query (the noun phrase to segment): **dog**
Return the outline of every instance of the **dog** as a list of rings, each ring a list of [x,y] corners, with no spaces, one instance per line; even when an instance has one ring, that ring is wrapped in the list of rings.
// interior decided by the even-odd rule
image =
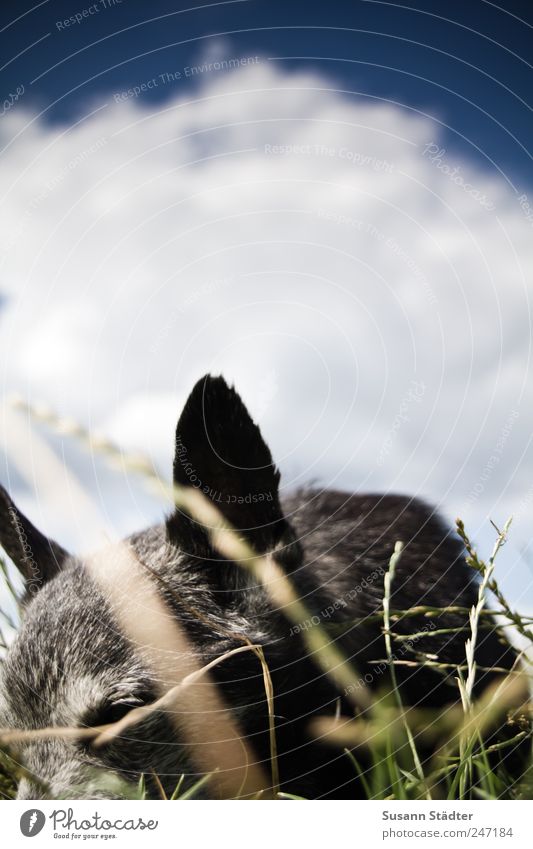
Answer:
[[[353,798],[365,795],[346,753],[322,742],[311,729],[316,717],[354,716],[350,687],[342,689],[324,670],[306,639],[313,628],[323,627],[354,669],[353,689],[380,695],[390,684],[390,668],[386,662],[382,617],[385,574],[397,539],[404,543],[392,586],[391,609],[416,613],[394,619],[395,635],[416,635],[404,657],[408,660],[430,653],[449,674],[429,664],[396,664],[396,680],[404,705],[437,710],[457,701],[456,666],[464,666],[469,611],[477,602],[479,581],[466,561],[462,542],[426,503],[401,495],[367,495],[309,488],[280,499],[280,476],[269,450],[237,392],[221,377],[205,376],[194,386],[177,424],[173,476],[176,487],[198,489],[257,554],[274,557],[309,613],[301,622],[292,621],[244,565],[218,553],[206,528],[178,507],[160,525],[130,536],[123,544],[149,576],[172,619],[178,623],[202,666],[247,643],[262,647],[272,682],[274,710],[269,708],[261,666],[251,650],[231,654],[210,672],[215,686],[258,764],[266,770],[272,758],[272,715],[275,723],[280,789],[305,798]],[[118,619],[114,607],[84,558],[72,555],[40,533],[18,509],[2,487],[0,491],[0,542],[26,582],[22,623],[2,665],[0,684],[0,726],[27,730],[61,726],[85,729],[118,721],[134,707],[151,705],[161,694],[157,673]],[[186,739],[165,710],[152,710],[133,728],[98,748],[90,740],[59,737],[27,740],[19,750],[26,771],[18,789],[18,798],[102,798],[115,794],[95,787],[92,777],[103,770],[130,781],[145,776],[148,795],[157,796],[162,786],[169,795],[182,775],[184,788],[198,781],[197,742]],[[486,618],[476,646],[477,673],[475,696],[498,678],[494,668],[511,670],[517,659],[515,650],[499,636],[493,619]],[[457,608],[428,618],[415,610],[422,605]],[[209,739],[204,727],[201,743]]]

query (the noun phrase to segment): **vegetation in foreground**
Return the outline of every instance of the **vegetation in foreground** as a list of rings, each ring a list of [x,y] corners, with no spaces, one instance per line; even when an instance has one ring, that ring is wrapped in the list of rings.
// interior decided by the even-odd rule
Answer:
[[[391,540],[391,558],[384,578],[382,606],[375,614],[383,633],[384,657],[375,660],[386,670],[386,687],[371,696],[358,672],[337,648],[335,629],[358,626],[353,620],[333,625],[320,621],[301,636],[319,666],[352,705],[353,715],[315,719],[309,730],[349,760],[367,799],[429,800],[434,799],[464,800],[533,799],[532,712],[533,617],[514,611],[501,590],[495,574],[496,556],[506,541],[511,519],[497,533],[494,549],[486,561],[478,556],[461,521],[457,520],[457,530],[466,550],[466,563],[479,577],[477,602],[471,609],[419,606],[406,610],[392,610],[391,601],[396,567],[402,555],[403,542]],[[290,580],[272,560],[258,555],[233,529],[214,505],[196,490],[174,484],[168,488],[170,498],[204,527],[215,550],[251,572],[294,625],[312,619],[302,599],[298,597]],[[88,787],[71,789],[74,795],[100,794],[145,799],[148,786],[164,799],[183,800],[205,795],[214,774],[202,776],[194,783],[182,776],[170,797],[153,769],[132,785],[112,772],[95,771]],[[400,665],[413,668],[429,664],[457,687],[457,702],[434,712],[404,706],[398,681]],[[446,629],[445,633],[464,632],[465,646],[464,663],[455,668],[440,662],[437,655],[418,650],[418,639],[423,633],[395,634],[394,622],[422,616],[428,621],[423,637],[444,633],[434,624],[443,613],[462,613],[463,625]],[[79,424],[62,421],[52,411],[27,410],[60,432],[67,433],[109,459],[139,473],[148,487],[160,492],[163,484],[147,458],[127,455],[109,440],[97,440]],[[474,700],[476,677],[484,671],[476,662],[476,648],[486,627],[496,618],[500,639],[519,647],[516,664],[511,670],[503,669],[501,679]],[[0,796],[14,799],[18,782],[26,773],[18,747],[25,733],[0,728]],[[250,646],[261,660],[270,721],[272,796],[285,799],[301,798],[278,792],[275,730],[276,720],[271,678],[261,646]],[[118,723],[94,729],[64,729],[65,733],[91,739],[117,736],[138,721],[135,708]],[[11,608],[20,614],[20,597],[0,556],[0,581]],[[7,647],[2,621],[11,634],[16,630],[16,619],[0,607],[0,651]],[[506,770],[514,755],[525,768],[520,779],[514,781]],[[147,708],[157,710],[160,701],[167,703],[172,691]],[[209,665],[187,677],[194,678],[208,670]],[[186,677],[176,689],[182,692],[187,685]],[[30,732],[49,737],[49,731]],[[490,733],[498,728],[497,739]],[[225,654],[214,662],[224,662]]]
[[[396,564],[401,554],[401,544],[397,543],[385,577],[382,610],[377,614],[382,620],[389,679],[387,693],[378,694],[365,719],[357,718],[341,724],[330,718],[316,721],[312,731],[326,737],[331,747],[341,747],[358,775],[367,799],[427,799],[477,799],[484,800],[533,798],[531,706],[528,700],[517,710],[517,697],[531,690],[531,649],[533,645],[533,618],[521,615],[510,606],[502,592],[495,576],[495,559],[505,541],[509,523],[499,532],[492,555],[486,562],[479,557],[467,536],[462,521],[456,526],[466,548],[468,565],[479,574],[478,604],[469,611],[469,631],[465,636],[465,665],[451,671],[434,656],[416,652],[416,634],[399,638],[391,628],[398,617],[409,617],[414,611],[391,611],[389,602]],[[413,666],[428,663],[455,679],[461,703],[434,715],[403,706],[396,678],[396,668],[402,664]],[[520,665],[493,690],[476,702],[471,698],[476,675],[475,649],[486,615],[496,616],[501,626],[501,638],[521,645]],[[164,799],[183,800],[202,796],[209,786],[210,776],[204,776],[185,790],[183,776],[170,797],[166,795],[156,774],[144,775],[138,784],[129,784],[114,774],[94,774],[91,789],[127,798],[146,799],[146,781],[150,782]],[[14,799],[18,782],[24,774],[24,765],[19,763],[16,744],[6,744],[5,739],[0,752],[0,798]],[[528,749],[531,763],[520,781],[513,783],[500,757],[518,749],[523,753]],[[0,561],[5,592],[18,607],[19,599],[4,562]],[[507,720],[508,734],[506,740],[490,744],[490,728]],[[0,609],[0,617],[11,633],[17,624],[6,610]],[[326,655],[333,636],[326,625],[317,625],[324,632],[323,651]],[[445,612],[446,608],[418,608],[430,620]],[[4,650],[8,641],[0,625],[0,645]],[[421,752],[428,751],[429,742],[432,755],[423,759]],[[357,670],[351,670],[354,686],[358,680]],[[277,798],[296,798],[283,793],[276,793]],[[402,640],[401,652],[395,645],[397,638]],[[489,594],[495,602],[489,609]]]

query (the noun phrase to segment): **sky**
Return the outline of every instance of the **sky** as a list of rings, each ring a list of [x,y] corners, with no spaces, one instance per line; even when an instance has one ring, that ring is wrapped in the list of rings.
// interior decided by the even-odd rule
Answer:
[[[0,479],[37,525],[77,552],[161,519],[168,506],[121,465],[111,470],[100,456],[47,426],[31,424],[10,404],[13,394],[73,419],[131,451],[146,451],[163,478],[170,477],[175,420],[195,380],[209,370],[234,382],[261,428],[283,473],[284,492],[309,483],[357,491],[406,492],[434,502],[449,520],[460,514],[484,555],[490,554],[497,526],[514,514],[511,538],[501,554],[501,583],[518,607],[533,609],[533,561],[529,543],[533,521],[531,335],[533,200],[531,93],[533,12],[529,3],[407,4],[378,2],[286,3],[251,0],[223,3],[59,2],[24,3],[5,2],[0,12],[1,69],[0,144],[0,361],[2,386]]]

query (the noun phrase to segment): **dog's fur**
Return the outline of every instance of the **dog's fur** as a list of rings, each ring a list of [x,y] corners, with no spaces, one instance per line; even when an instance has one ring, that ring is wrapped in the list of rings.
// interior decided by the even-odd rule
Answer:
[[[274,685],[277,741],[282,790],[307,797],[360,796],[352,764],[342,752],[315,741],[308,729],[312,717],[353,711],[345,693],[339,693],[307,651],[303,637],[317,620],[332,628],[339,645],[371,689],[385,688],[388,677],[377,660],[386,657],[381,622],[371,615],[382,609],[383,580],[396,539],[405,544],[393,584],[392,608],[405,609],[418,605],[471,607],[477,600],[477,580],[466,564],[461,543],[425,503],[402,496],[354,495],[336,491],[303,491],[279,502],[279,475],[269,451],[236,392],[221,379],[207,376],[196,385],[177,424],[174,478],[177,485],[200,487],[259,553],[273,552],[311,612],[312,621],[291,625],[242,566],[223,559],[213,550],[204,529],[178,509],[161,525],[127,539],[141,564],[165,580],[160,593],[205,663],[240,644],[239,635],[263,646]],[[100,724],[116,719],[129,705],[150,702],[157,696],[152,668],[118,627],[113,611],[82,561],[38,533],[0,487],[0,541],[26,579],[28,589],[22,625],[4,663],[0,688],[0,725],[23,729]],[[22,779],[18,797],[110,795],[89,785],[93,767],[105,767],[131,779],[155,771],[168,791],[183,772],[193,780],[189,741],[178,738],[163,712],[158,712],[109,746],[95,751],[88,743],[54,740],[27,743],[22,752],[25,766],[37,780]],[[241,653],[225,661],[212,673],[249,744],[267,769],[269,756],[268,715],[261,667],[253,653]],[[404,704],[438,708],[458,698],[455,681],[428,666],[397,666]],[[421,632],[414,649],[436,655],[441,662],[457,665],[465,663],[465,633],[431,634],[426,617],[397,620],[393,630],[405,634]],[[480,631],[476,656],[479,667],[511,667],[517,656],[491,629]],[[449,613],[435,617],[433,630],[467,626],[467,616]],[[475,691],[479,693],[496,675],[480,671]]]

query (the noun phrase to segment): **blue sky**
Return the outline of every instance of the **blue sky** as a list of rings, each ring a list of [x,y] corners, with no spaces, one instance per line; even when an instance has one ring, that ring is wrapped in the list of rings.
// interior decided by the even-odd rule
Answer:
[[[201,60],[212,42],[223,34],[228,52],[236,56],[258,53],[291,68],[318,70],[357,99],[384,100],[400,104],[406,110],[418,110],[443,123],[445,143],[485,167],[499,169],[518,186],[531,180],[531,160],[528,148],[533,127],[531,116],[533,8],[527,0],[498,4],[475,0],[469,3],[415,2],[406,4],[376,0],[339,0],[330,4],[305,0],[240,0],[222,3],[178,3],[162,0],[147,5],[139,0],[100,0],[96,3],[50,0],[36,4],[6,0],[0,12],[2,54],[10,62],[3,70],[3,92],[25,84],[27,102],[43,111],[49,121],[67,121],[80,114],[89,101],[102,102],[114,92],[176,68],[190,66]],[[172,87],[160,87],[144,94],[145,99],[160,102],[173,96]],[[92,8],[98,10],[67,28],[61,21]],[[193,94],[196,78],[182,79],[179,88]]]
[[[170,474],[174,421],[195,380],[206,371],[220,372],[237,385],[273,448],[287,490],[306,482],[359,490],[408,492],[435,502],[449,519],[460,514],[487,554],[498,524],[514,513],[513,540],[502,552],[503,583],[517,603],[533,607],[531,536],[533,505],[531,270],[533,266],[533,194],[531,96],[533,12],[529,3],[418,3],[419,7],[383,2],[287,3],[258,0],[187,7],[168,2],[4,2],[0,11],[3,108],[0,124],[0,357],[4,403],[0,419],[1,479],[35,522],[77,551],[162,518],[166,505],[145,493],[139,481],[124,469],[111,472],[99,457],[42,427],[30,431],[8,403],[12,392],[77,419],[129,449],[147,451],[164,478]]]

